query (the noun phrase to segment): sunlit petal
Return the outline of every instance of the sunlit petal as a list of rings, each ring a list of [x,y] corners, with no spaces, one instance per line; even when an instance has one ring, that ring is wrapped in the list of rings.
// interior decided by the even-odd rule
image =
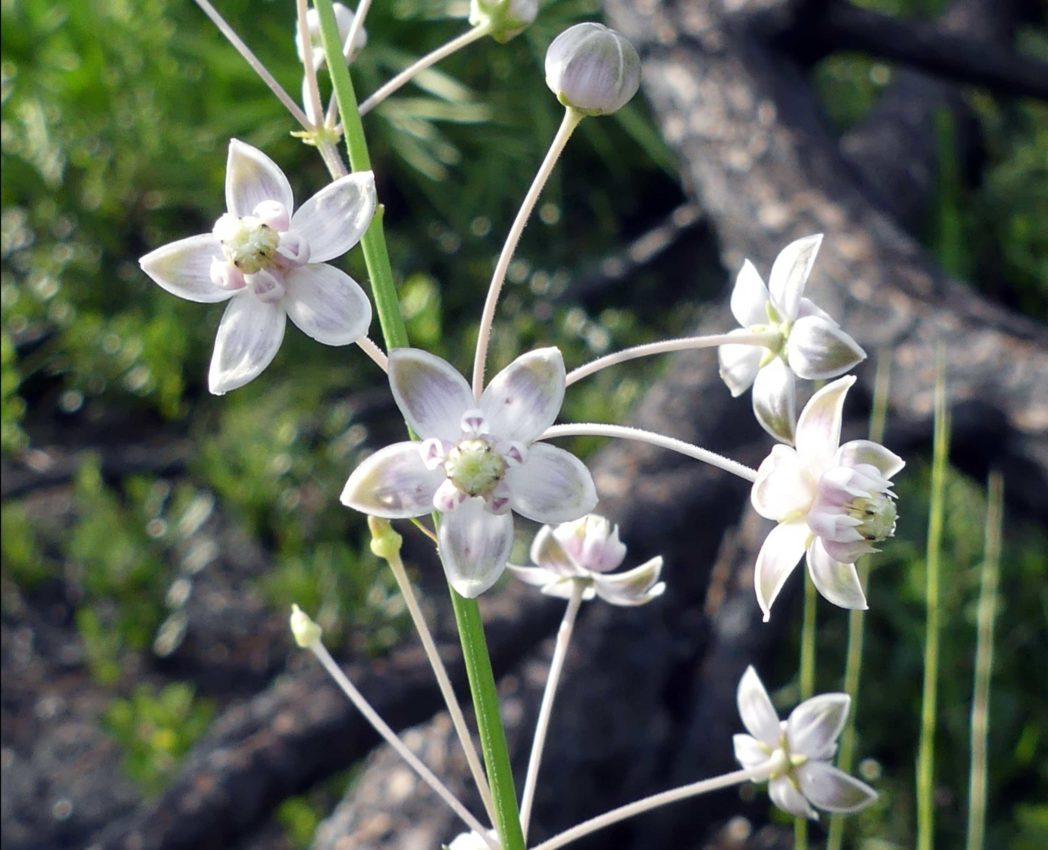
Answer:
[[[793,443],[796,418],[796,400],[795,377],[781,357],[775,357],[767,364],[759,369],[753,384],[752,402],[755,415],[760,425],[771,435],[782,442]]]
[[[826,468],[839,447],[843,406],[848,390],[855,383],[856,377],[849,375],[832,382],[815,393],[802,410],[797,424],[796,449],[806,464],[821,471]]]
[[[592,477],[587,467],[578,458],[564,450],[541,442],[531,445],[525,464],[507,470],[506,479],[512,493],[512,509],[530,519],[544,523],[558,523],[577,519],[593,510],[597,502],[597,496]]]
[[[876,800],[877,794],[871,787],[823,761],[809,761],[797,769],[796,774],[803,795],[816,806],[827,811],[842,813],[853,812],[863,808]]]
[[[377,204],[377,198],[373,173],[369,171],[344,176],[326,186],[308,200],[293,214],[290,227],[304,236],[309,241],[311,262],[324,262],[342,255],[359,242],[371,221]]]
[[[820,594],[830,602],[843,608],[864,610],[868,607],[854,562],[842,562],[834,558],[828,551],[822,538],[815,538],[807,552],[807,563],[810,576]]]
[[[852,338],[834,323],[817,316],[811,316],[797,320],[790,332],[787,345],[787,358],[790,369],[799,377],[812,380],[820,380],[836,377],[850,370],[866,358],[866,353]]]
[[[324,262],[294,268],[286,274],[287,290],[284,299],[284,305],[291,320],[307,335],[324,344],[338,346],[353,343],[366,335],[372,315],[370,302],[361,288],[348,274]]]
[[[769,279],[769,291],[771,302],[783,319],[792,321],[798,317],[801,298],[822,240],[822,234],[815,234],[792,242],[781,251],[774,262]]]
[[[738,397],[752,385],[767,349],[761,346],[726,344],[718,347],[719,373],[733,396]],[[749,330],[730,331],[729,336],[750,334]]]
[[[781,590],[785,582],[796,566],[807,546],[812,533],[803,520],[778,524],[769,534],[762,546],[756,562],[754,579],[758,603],[763,613],[765,622],[769,621],[771,607]]]
[[[160,247],[139,259],[140,266],[156,283],[169,292],[184,299],[201,303],[214,303],[227,300],[235,294],[235,290],[219,288],[213,281],[211,270],[214,260],[225,261],[218,239],[211,234],[188,237]]]
[[[351,474],[341,494],[341,503],[367,514],[392,519],[420,516],[432,512],[434,494],[444,479],[442,470],[431,470],[426,467],[417,442],[401,442],[386,447],[367,458]]]
[[[750,261],[746,259],[736,279],[731,295],[730,304],[732,313],[743,329],[768,322],[767,306],[769,298],[767,289],[759,273]]]
[[[220,395],[245,385],[260,374],[273,359],[278,351],[283,338],[287,315],[280,304],[266,303],[246,291],[229,302],[219,325],[209,373],[209,388],[213,394]]]
[[[755,669],[751,666],[748,667],[740,680],[737,691],[737,704],[740,716],[747,730],[761,743],[773,749],[778,746],[781,732],[781,726],[778,715]]]
[[[806,512],[810,507],[816,495],[814,486],[795,449],[777,443],[761,464],[751,492],[751,501],[755,509],[764,517],[778,521],[788,517]]]
[[[769,796],[774,804],[783,811],[796,816],[812,819],[817,819],[817,814],[808,803],[804,796],[791,782],[787,777],[783,776],[770,780],[769,785]]]
[[[791,754],[805,755],[810,759],[829,760],[836,752],[836,741],[844,726],[848,714],[850,699],[846,693],[831,693],[813,697],[803,702],[794,709],[787,720],[787,735]]]
[[[881,445],[868,440],[853,440],[841,446],[836,456],[835,463],[843,466],[854,467],[864,464],[872,465],[887,479],[891,478],[904,468],[905,463],[900,457]]]
[[[565,369],[562,355],[558,349],[550,347],[531,351],[517,358],[493,378],[481,397],[480,406],[488,417],[491,431],[502,439],[531,443],[555,421],[563,402],[565,387]]]
[[[418,349],[402,348],[389,352],[389,377],[394,399],[410,427],[422,438],[437,437],[450,442],[462,437],[461,425],[463,413],[476,405],[468,384],[459,372],[441,358]]]
[[[749,735],[741,734],[734,734],[733,739],[733,747],[736,760],[745,768],[750,769],[758,767],[764,764],[769,760],[771,753],[769,746]]]
[[[483,500],[472,497],[452,513],[444,515],[439,530],[439,550],[448,580],[458,593],[467,598],[476,598],[496,582],[505,567],[513,541],[513,523],[511,514],[492,514],[485,510]]]
[[[660,557],[656,557],[635,568],[619,573],[593,573],[592,578],[597,595],[609,603],[621,606],[638,606],[649,602],[661,595],[665,590],[665,583],[658,581],[664,560]]]
[[[230,213],[240,217],[251,215],[258,204],[267,201],[277,201],[290,211],[294,204],[291,186],[281,169],[267,156],[255,147],[235,139],[230,142],[228,154],[225,187],[227,208]]]

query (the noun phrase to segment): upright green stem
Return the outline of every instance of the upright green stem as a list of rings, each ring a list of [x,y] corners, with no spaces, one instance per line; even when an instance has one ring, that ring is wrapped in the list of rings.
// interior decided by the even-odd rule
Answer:
[[[805,583],[802,630],[801,635],[799,680],[800,700],[810,699],[815,692],[817,606],[818,596],[814,583],[806,577]],[[794,850],[808,850],[808,822],[806,818],[797,817],[794,821]]]

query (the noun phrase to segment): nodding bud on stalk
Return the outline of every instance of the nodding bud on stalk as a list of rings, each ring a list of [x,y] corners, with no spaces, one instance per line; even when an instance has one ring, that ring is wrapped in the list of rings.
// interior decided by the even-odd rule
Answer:
[[[631,99],[640,87],[640,61],[637,52],[627,39],[617,32],[597,23],[582,23],[569,28],[554,40],[547,52],[545,63],[546,82],[562,104],[586,115],[605,115],[617,111]]]
[[[306,15],[306,21],[314,67],[318,69],[325,65],[326,59],[322,43],[320,31],[319,15],[315,8],[310,8]],[[343,4],[335,2],[333,8],[340,39],[343,45],[343,53],[347,52],[347,39],[352,28],[355,16],[353,12]],[[366,32],[362,26],[357,32],[352,47],[348,52],[349,59],[353,60],[365,46],[367,41]],[[304,47],[300,32],[296,26],[295,41],[299,60],[304,62]]]
[[[290,619],[290,627],[297,645],[301,648],[308,649],[314,646],[321,640],[322,628],[297,606],[293,604]]]
[[[500,43],[506,43],[529,26],[537,16],[538,8],[538,0],[471,0],[469,20],[474,27],[485,25],[489,26],[491,36]]]

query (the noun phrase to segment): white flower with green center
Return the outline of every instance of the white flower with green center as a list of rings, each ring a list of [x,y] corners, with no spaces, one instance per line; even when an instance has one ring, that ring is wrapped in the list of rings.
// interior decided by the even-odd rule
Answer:
[[[225,185],[228,212],[219,218],[211,233],[183,239],[154,250],[139,260],[142,268],[160,287],[184,299],[201,303],[229,302],[218,329],[209,375],[210,392],[220,395],[249,383],[271,363],[282,342],[287,316],[308,336],[324,344],[338,346],[354,343],[365,335],[371,320],[371,304],[361,288],[348,274],[325,262],[341,255],[358,243],[372,219],[377,201],[372,172],[350,174],[329,184],[295,211],[291,187],[284,173],[263,152],[234,139],[230,142]]]
[[[737,702],[741,718],[749,734],[736,734],[733,738],[736,759],[747,769],[773,768],[769,780],[769,796],[777,807],[797,817],[818,818],[812,806],[831,812],[846,813],[857,811],[873,802],[878,795],[872,788],[830,764],[837,750],[836,741],[844,726],[850,704],[850,697],[842,692],[817,696],[803,702],[794,709],[787,720],[781,722],[766,691],[753,667],[748,667],[740,681],[737,693]]]
[[[831,602],[845,608],[866,609],[866,602],[854,563],[861,555],[877,551],[874,544],[894,535],[896,509],[890,479],[906,465],[897,455],[880,445],[867,440],[858,440],[839,445],[844,398],[856,379],[848,375],[824,387],[813,395],[799,417],[796,433],[796,449],[778,443],[760,466],[750,496],[757,513],[779,523],[769,534],[761,548],[755,568],[756,595],[767,622],[772,604],[802,555],[806,554],[808,571],[819,593]]]
[[[719,348],[720,374],[734,396],[738,397],[753,385],[752,402],[755,415],[762,427],[778,440],[793,443],[796,418],[795,377],[813,380],[829,379],[843,374],[866,358],[865,352],[832,318],[803,295],[804,290],[822,240],[821,233],[792,242],[780,252],[773,265],[767,288],[751,261],[746,260],[733,288],[730,302],[732,313],[742,327],[731,334],[778,333],[779,343],[771,347],[744,345],[724,345]]]
[[[493,585],[505,567],[513,540],[512,510],[539,523],[556,523],[576,519],[593,509],[597,499],[591,475],[584,464],[567,451],[535,440],[552,424],[560,411],[565,389],[565,371],[562,356],[556,348],[540,349],[521,356],[495,376],[478,400],[464,378],[448,362],[421,350],[405,348],[389,352],[389,378],[394,398],[409,427],[421,438],[421,442],[402,442],[384,448],[365,460],[350,476],[341,497],[343,504],[370,515],[391,519],[422,516],[436,510],[442,513],[438,537],[441,558],[451,584],[462,596],[474,598]]]
[[[664,592],[665,584],[659,580],[663,562],[661,557],[656,557],[633,569],[612,574],[625,558],[626,546],[620,542],[617,527],[601,516],[590,514],[578,520],[561,524],[555,527],[544,526],[536,536],[531,548],[531,559],[537,566],[529,567],[508,565],[513,574],[527,583],[541,587],[544,594],[560,598],[571,598],[574,589],[579,585],[583,588],[582,599],[589,600],[597,596],[614,605],[637,606],[650,602]]]

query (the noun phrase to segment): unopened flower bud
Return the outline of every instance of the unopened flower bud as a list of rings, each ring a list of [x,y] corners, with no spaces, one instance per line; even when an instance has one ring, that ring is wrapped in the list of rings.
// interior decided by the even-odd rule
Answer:
[[[388,520],[373,516],[368,516],[368,523],[372,538],[370,546],[373,554],[387,561],[398,554],[402,544],[402,537],[392,527]]]
[[[322,628],[296,605],[292,605],[292,613],[290,617],[290,627],[297,645],[301,648],[307,649],[311,648],[321,640]]]
[[[313,58],[313,64],[316,69],[323,67],[325,60],[318,13],[314,7],[307,11],[306,22]],[[347,46],[346,42],[354,21],[354,13],[344,5],[336,2],[333,7],[341,44],[345,54]],[[366,31],[361,26],[348,53],[350,61],[363,49],[367,41]],[[304,62],[304,51],[300,32],[296,26],[295,42],[299,60]]]
[[[626,104],[638,90],[640,79],[640,58],[631,43],[617,32],[597,23],[583,23],[571,27],[556,38],[548,49],[545,62],[546,82],[561,103],[586,115],[601,115],[613,113]]]
[[[525,29],[534,21],[538,11],[538,0],[471,0],[469,20],[472,26],[489,25],[491,37],[500,43],[506,43]]]

